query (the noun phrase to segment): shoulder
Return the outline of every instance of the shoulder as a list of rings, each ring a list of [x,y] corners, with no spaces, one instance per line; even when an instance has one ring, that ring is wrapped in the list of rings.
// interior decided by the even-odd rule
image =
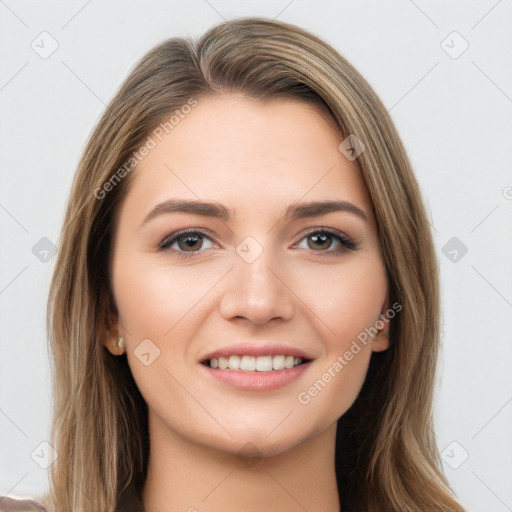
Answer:
[[[0,496],[0,512],[47,512],[43,505],[34,499],[28,498],[21,498],[5,495],[7,496]]]

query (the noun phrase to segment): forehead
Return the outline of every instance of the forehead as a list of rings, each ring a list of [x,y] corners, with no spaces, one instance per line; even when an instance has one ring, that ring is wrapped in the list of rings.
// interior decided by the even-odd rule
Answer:
[[[153,147],[132,172],[133,183],[125,202],[130,203],[133,208],[148,210],[155,204],[170,198],[205,199],[231,204],[238,210],[251,206],[257,210],[286,205],[300,200],[339,199],[358,202],[361,207],[371,210],[364,185],[356,164],[350,161],[339,151],[338,146],[343,140],[327,110],[321,106],[292,99],[259,100],[240,95],[231,94],[197,98],[197,105],[175,119],[179,122],[166,130],[153,131],[150,135]]]

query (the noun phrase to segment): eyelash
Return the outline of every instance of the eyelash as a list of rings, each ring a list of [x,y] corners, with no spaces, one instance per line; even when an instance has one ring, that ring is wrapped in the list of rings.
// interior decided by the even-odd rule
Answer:
[[[321,234],[328,235],[339,241],[341,245],[338,249],[332,250],[328,249],[323,251],[311,249],[311,252],[324,256],[337,256],[348,250],[355,251],[359,248],[345,235],[339,231],[328,228],[315,228],[304,235],[294,247],[307,238],[313,235],[317,235]],[[170,249],[174,242],[184,235],[198,235],[209,239],[213,242],[212,237],[205,231],[193,229],[186,229],[174,233],[165,238],[159,245],[159,250],[165,252],[174,251],[179,258],[188,258],[196,256],[201,250],[187,252],[185,251]]]

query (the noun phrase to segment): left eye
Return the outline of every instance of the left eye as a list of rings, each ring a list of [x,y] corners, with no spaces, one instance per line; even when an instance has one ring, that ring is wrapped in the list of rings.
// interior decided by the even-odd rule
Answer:
[[[306,242],[306,247],[301,247],[301,244],[298,244],[293,247],[311,249],[318,253],[320,252],[330,254],[337,254],[347,249],[354,250],[356,249],[356,245],[340,232],[335,232],[325,229],[318,230],[308,233],[301,241]],[[338,245],[338,248],[331,249],[332,244]]]

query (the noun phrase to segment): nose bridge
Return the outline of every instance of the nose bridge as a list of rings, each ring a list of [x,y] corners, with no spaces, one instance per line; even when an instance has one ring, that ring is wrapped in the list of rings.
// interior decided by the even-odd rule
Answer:
[[[284,284],[283,269],[276,251],[268,247],[264,248],[261,244],[251,237],[247,237],[236,249],[236,254],[233,261],[234,267],[228,278],[228,285],[221,302],[221,313],[225,318],[244,317],[256,324],[262,324],[274,318],[290,319],[293,314],[293,296]]]

